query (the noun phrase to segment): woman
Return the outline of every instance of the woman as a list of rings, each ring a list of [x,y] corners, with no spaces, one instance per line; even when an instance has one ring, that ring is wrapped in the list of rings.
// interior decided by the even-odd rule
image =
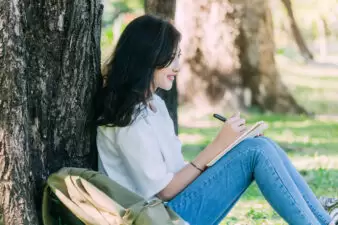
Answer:
[[[227,154],[212,167],[206,169],[206,164],[235,139],[245,131],[245,120],[237,114],[230,118],[223,126],[216,138],[190,163],[185,163],[181,151],[181,144],[174,132],[173,124],[163,100],[155,93],[158,88],[169,90],[179,71],[179,61],[180,51],[179,46],[180,34],[169,22],[149,15],[144,15],[131,22],[125,29],[107,66],[107,83],[99,98],[98,111],[100,116],[98,122],[97,144],[99,155],[99,169],[107,174],[110,178],[147,199],[156,196],[166,201],[169,206],[192,225],[199,224],[218,224],[227,214],[251,183],[255,180],[266,199],[281,216],[290,224],[332,225],[330,216],[323,208],[303,179],[293,166],[282,149],[273,141],[265,137],[258,137],[245,140]]]

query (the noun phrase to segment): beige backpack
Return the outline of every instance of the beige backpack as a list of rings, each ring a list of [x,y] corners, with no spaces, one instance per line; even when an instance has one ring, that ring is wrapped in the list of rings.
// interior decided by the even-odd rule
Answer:
[[[43,221],[44,225],[136,225],[182,225],[186,223],[173,211],[169,208],[165,206],[161,200],[157,198],[147,201],[136,194],[128,190],[99,172],[78,168],[64,168],[49,176],[43,195]]]

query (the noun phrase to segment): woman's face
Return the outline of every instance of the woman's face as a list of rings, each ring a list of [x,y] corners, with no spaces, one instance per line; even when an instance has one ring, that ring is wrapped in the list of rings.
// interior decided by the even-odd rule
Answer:
[[[181,54],[181,50],[179,48],[178,51],[177,51],[174,59],[169,66],[166,67],[161,69],[155,69],[154,75],[153,90],[154,91],[158,88],[160,88],[166,90],[170,90],[172,87],[173,82],[178,73],[180,69],[180,67],[179,58]]]

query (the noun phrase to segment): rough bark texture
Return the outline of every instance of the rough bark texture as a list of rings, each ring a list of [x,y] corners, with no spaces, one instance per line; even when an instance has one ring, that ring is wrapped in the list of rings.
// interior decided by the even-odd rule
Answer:
[[[0,212],[4,212],[4,225],[32,225],[39,224],[39,215],[42,193],[42,186],[49,174],[65,166],[90,167],[93,162],[91,148],[93,133],[89,123],[93,115],[92,101],[97,88],[100,83],[100,28],[102,8],[100,1],[73,1],[59,0],[51,2],[47,1],[30,1],[2,0],[0,4],[0,134]]]
[[[245,0],[186,0],[177,2],[177,13],[176,18],[179,29],[183,34],[181,43],[183,64],[178,81],[178,89],[183,102],[192,102],[200,107],[214,109],[218,106],[222,109],[231,109],[246,108],[252,106],[258,106],[261,110],[280,112],[304,112],[303,108],[299,107],[282,83],[275,65],[272,20],[267,0],[255,0],[251,1]]]
[[[145,12],[162,16],[166,18],[173,19],[175,18],[176,2],[176,0],[145,0],[144,4],[145,6]]]
[[[151,14],[158,15],[165,18],[172,19],[172,20],[175,18],[176,0],[145,0],[145,12]],[[176,135],[178,132],[178,118],[177,114],[178,100],[178,96],[176,80],[175,79],[172,89],[169,91],[165,91],[159,90],[159,94],[164,100],[168,109],[170,115],[174,122],[175,129]]]
[[[305,41],[300,31],[296,21],[294,15],[292,8],[292,4],[290,0],[282,0],[282,2],[287,10],[288,16],[290,21],[290,25],[292,32],[293,36],[298,47],[301,55],[306,59],[304,60],[313,60],[313,54],[312,54],[307,46]]]
[[[318,37],[319,43],[319,50],[320,56],[321,58],[325,58],[327,55],[328,51],[327,46],[328,46],[327,41],[328,34],[329,32],[327,23],[324,16],[321,16],[317,18],[317,25],[318,33],[319,39]]]

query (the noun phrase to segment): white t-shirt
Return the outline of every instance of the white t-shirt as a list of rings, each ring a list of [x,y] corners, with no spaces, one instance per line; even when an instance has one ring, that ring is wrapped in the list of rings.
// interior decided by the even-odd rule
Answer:
[[[106,173],[111,178],[123,186],[147,199],[151,198],[168,185],[175,173],[182,169],[186,165],[181,150],[181,143],[174,131],[173,121],[170,117],[164,101],[157,95],[153,95],[152,103],[156,106],[157,112],[154,112],[148,107],[142,112],[132,124],[126,127],[112,127],[100,126],[97,130],[97,144],[99,156],[99,171]]]

